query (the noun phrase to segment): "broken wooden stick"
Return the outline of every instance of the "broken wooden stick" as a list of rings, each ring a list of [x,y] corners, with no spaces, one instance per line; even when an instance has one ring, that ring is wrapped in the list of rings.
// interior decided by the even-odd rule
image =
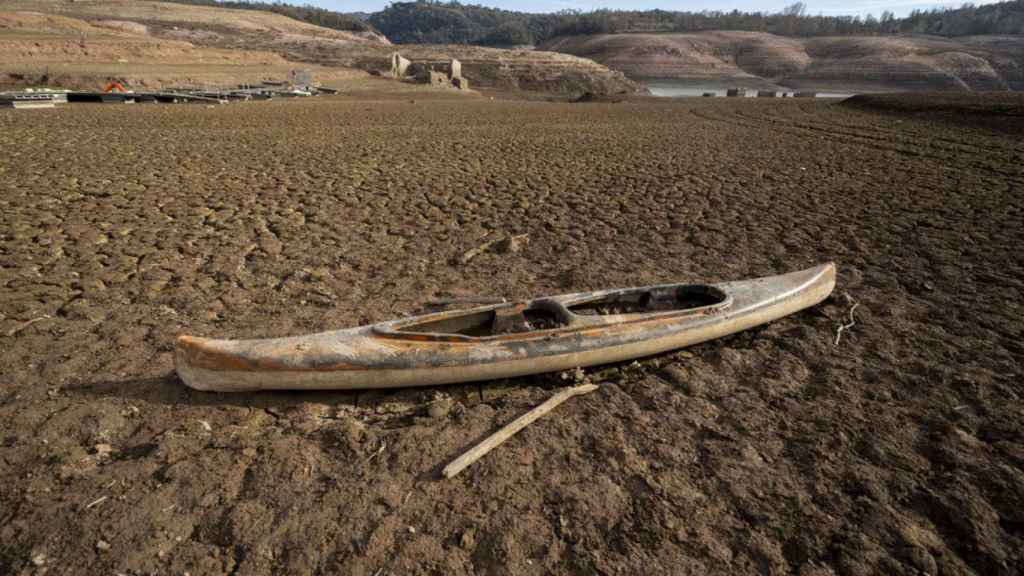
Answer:
[[[590,384],[584,384],[560,391],[544,402],[503,427],[480,443],[447,465],[443,470],[443,475],[447,478],[451,478],[526,427],[568,399],[575,396],[589,393],[598,389],[598,385]]]
[[[469,263],[475,257],[489,250],[504,239],[503,237],[498,237],[485,242],[477,247],[465,252],[459,259],[459,263],[464,265]]]
[[[493,250],[501,254],[519,252],[528,241],[529,234],[522,234],[518,235],[504,235],[487,241],[477,247],[465,252],[457,261],[463,265],[468,264],[472,259],[481,254]]]
[[[26,321],[10,330],[6,334],[7,337],[11,337],[17,334],[23,330],[38,322],[51,318],[51,315],[44,315],[39,317]]]

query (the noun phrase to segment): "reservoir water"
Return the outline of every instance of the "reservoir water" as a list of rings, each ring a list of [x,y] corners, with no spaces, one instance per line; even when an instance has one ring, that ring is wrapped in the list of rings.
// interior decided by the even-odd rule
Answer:
[[[798,90],[781,86],[762,83],[754,85],[741,82],[725,83],[693,82],[673,80],[648,80],[642,82],[650,91],[651,95],[658,97],[699,97],[706,93],[713,93],[719,97],[724,97],[728,88],[745,88],[747,92],[746,97],[756,97],[757,90],[772,90],[781,93],[785,92],[791,95]],[[816,91],[816,98],[847,98],[856,94],[852,92],[832,91]]]

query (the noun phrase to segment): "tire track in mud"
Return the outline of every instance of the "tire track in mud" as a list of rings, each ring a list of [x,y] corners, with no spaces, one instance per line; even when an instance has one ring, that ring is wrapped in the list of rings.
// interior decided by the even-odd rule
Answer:
[[[891,146],[879,145],[887,139],[877,136],[835,131],[824,127],[810,127],[762,116],[753,117],[736,110],[731,110],[729,116],[709,114],[704,111],[693,109],[692,113],[696,116],[709,121],[727,123],[742,127],[763,130],[779,130],[788,134],[803,136],[811,133],[825,139],[851,145],[857,145],[885,152],[895,152],[907,157],[929,159],[938,163],[938,168],[945,171],[958,172],[964,169],[978,169],[987,171],[1002,177],[1024,182],[1024,173],[1019,174],[1005,171],[983,162],[968,163],[960,166],[954,166],[947,164],[952,160],[959,160],[960,156],[947,157],[930,154],[897,145]]]
[[[900,124],[900,130],[888,130],[870,121],[878,119],[871,117],[872,113],[842,107],[839,103],[831,105],[839,108],[827,109],[819,106],[807,105],[792,109],[780,107],[774,110],[775,115],[767,115],[770,119],[814,130],[825,130],[847,135],[869,138],[877,138],[881,135],[891,136],[910,146],[924,145],[945,151],[958,152],[969,150],[981,153],[1008,154],[1024,157],[1024,148],[1018,143],[994,146],[988,146],[950,137],[937,136],[934,124],[923,123],[912,119],[908,121],[898,118],[891,118]],[[837,118],[822,118],[826,111],[835,116],[851,116],[859,114],[864,115],[862,122],[854,124],[841,121]],[[799,118],[787,115],[797,110],[804,114]],[[990,142],[999,141],[1000,137],[989,138]],[[984,136],[993,136],[990,132]],[[807,121],[806,125],[800,121]]]
[[[921,125],[917,122],[894,119],[900,122],[902,130],[887,130],[874,125],[864,134],[871,136],[878,134],[890,135],[901,138],[905,142],[912,145],[929,144],[934,146],[938,143],[948,144],[946,147],[936,146],[940,148],[957,152],[961,149],[969,149],[985,153],[1003,154],[1008,153],[1018,155],[1024,162],[1024,148],[1019,143],[1003,146],[987,146],[968,142],[964,140],[934,135],[934,125],[929,124]],[[846,130],[858,131],[865,128],[865,123],[877,119],[871,117],[871,113],[856,110],[842,109],[846,115],[863,114],[865,122],[857,124],[849,124],[836,119],[827,119],[822,117],[826,109],[809,107],[799,108],[805,115],[820,121],[811,125],[817,129],[833,126]],[[932,133],[923,128],[927,127],[932,128]],[[993,136],[987,132],[984,136]],[[836,109],[828,112],[837,113]],[[782,116],[780,120],[786,117]]]

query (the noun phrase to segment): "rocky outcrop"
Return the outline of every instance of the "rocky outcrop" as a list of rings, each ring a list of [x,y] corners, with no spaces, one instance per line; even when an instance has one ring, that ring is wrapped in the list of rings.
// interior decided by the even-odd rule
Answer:
[[[560,37],[545,43],[542,48],[591,58],[636,79],[675,79],[693,81],[725,81],[746,80],[771,83],[799,89],[826,89],[846,86],[861,89],[940,89],[985,90],[1024,89],[1024,37],[970,37],[951,39],[924,36],[870,37],[787,38],[764,33],[719,31],[688,34],[624,34]]]

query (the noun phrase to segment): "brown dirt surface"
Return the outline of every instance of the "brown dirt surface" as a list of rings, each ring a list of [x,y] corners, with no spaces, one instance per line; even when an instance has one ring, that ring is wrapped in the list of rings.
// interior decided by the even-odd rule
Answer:
[[[469,98],[423,89],[415,97],[366,94],[212,107],[82,105],[51,110],[0,110],[0,572],[4,574],[701,574],[1019,574],[1024,561],[1024,401],[1021,396],[1024,276],[1024,146],[1021,135],[885,115],[821,101],[702,99],[582,105]],[[172,372],[172,343],[178,334],[239,338],[293,335],[390,319],[414,312],[435,296],[529,296],[674,281],[719,281],[787,271],[829,260],[839,263],[838,289],[819,306],[755,330],[635,363],[586,371],[601,390],[567,402],[450,481],[438,477],[442,466],[570,381],[553,376],[393,392],[208,394],[188,390]],[[494,233],[529,235],[519,252],[484,252],[464,266],[453,262]],[[833,342],[852,305],[857,324]]]
[[[1024,94],[1011,92],[994,92],[970,94],[943,92],[895,94],[872,94],[855,96],[844,101],[844,105],[860,109],[975,126],[983,125],[989,128],[1014,134],[1024,134]]]
[[[965,37],[952,39],[926,36],[789,38],[766,33],[717,31],[688,34],[663,34],[641,33],[559,37],[544,43],[541,48],[585,56],[637,79],[671,79],[738,82],[751,85],[768,82],[793,88],[831,91],[954,90],[1024,90],[1024,37]]]

